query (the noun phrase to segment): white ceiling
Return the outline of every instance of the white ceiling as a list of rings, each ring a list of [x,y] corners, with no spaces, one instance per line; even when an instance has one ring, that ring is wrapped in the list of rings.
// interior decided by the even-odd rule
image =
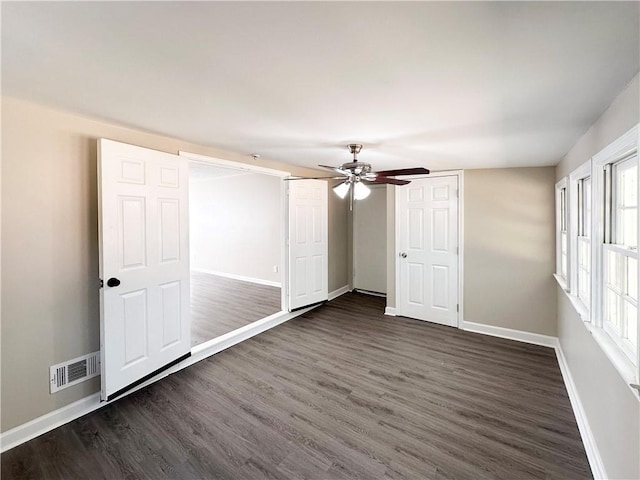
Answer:
[[[2,3],[2,90],[6,94],[204,144],[300,165],[337,164],[350,160],[345,145],[356,141],[366,145],[359,159],[373,163],[377,169],[423,165],[433,169],[554,165],[639,70],[639,2],[442,2],[315,2],[110,2]]]

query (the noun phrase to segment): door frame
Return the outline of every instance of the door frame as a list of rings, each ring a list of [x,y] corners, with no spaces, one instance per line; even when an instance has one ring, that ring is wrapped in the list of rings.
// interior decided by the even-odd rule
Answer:
[[[280,197],[281,209],[281,256],[280,260],[281,296],[281,312],[288,312],[288,299],[287,297],[289,289],[288,278],[288,255],[287,251],[288,229],[288,204],[287,200],[286,183],[283,179],[292,175],[290,172],[234,161],[189,152],[180,150],[177,155],[185,157],[194,162],[214,166],[244,171],[256,174],[260,174],[273,176],[281,178],[281,199]]]
[[[464,326],[464,170],[453,170],[451,171],[440,171],[421,176],[414,176],[410,178],[415,180],[432,178],[436,177],[453,176],[457,177],[458,203],[458,285],[457,289],[459,306],[456,325],[459,330]],[[395,187],[394,205],[394,237],[395,249],[394,253],[395,277],[395,315],[402,315],[399,298],[400,279],[399,244],[399,227],[398,223],[399,213],[399,201],[400,187]]]

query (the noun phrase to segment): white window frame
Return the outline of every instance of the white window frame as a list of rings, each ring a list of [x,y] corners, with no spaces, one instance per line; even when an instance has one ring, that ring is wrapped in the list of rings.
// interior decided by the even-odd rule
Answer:
[[[611,236],[609,219],[604,210],[611,207],[605,202],[610,193],[604,191],[609,188],[605,179],[605,171],[608,165],[612,165],[638,152],[639,141],[638,136],[639,129],[637,125],[593,157],[591,178],[592,198],[592,262],[591,266],[592,284],[592,308],[591,313],[592,327],[591,331],[595,339],[626,381],[637,384],[640,378],[640,348],[636,348],[635,357],[631,359],[623,347],[604,323],[604,302],[605,282],[604,257],[607,250],[618,251],[623,247],[610,243]],[[638,328],[637,346],[640,345],[640,328]],[[634,256],[637,258],[637,249]]]
[[[568,291],[570,287],[570,278],[571,266],[569,246],[569,227],[570,223],[569,206],[569,201],[570,195],[567,177],[565,177],[556,183],[555,188],[556,233],[556,277],[562,288]],[[566,254],[566,271],[563,273],[562,256],[562,245],[563,235],[565,236]]]
[[[618,327],[608,321],[605,314],[606,306],[606,290],[611,290],[617,298],[618,317],[624,317],[624,306],[627,302],[638,310],[638,301],[627,295],[625,281],[627,277],[626,268],[627,258],[638,260],[638,251],[636,245],[633,249],[626,245],[619,243],[618,238],[619,232],[618,228],[619,222],[617,200],[619,186],[615,183],[617,178],[617,166],[630,160],[634,160],[638,163],[637,151],[605,164],[604,168],[610,178],[605,182],[605,189],[611,196],[610,215],[604,214],[605,228],[609,236],[601,246],[602,250],[602,265],[603,269],[602,288],[603,297],[602,312],[602,327],[623,352],[628,356],[631,361],[638,365],[638,338],[636,338],[636,346],[626,339],[624,322]],[[620,287],[610,284],[607,279],[608,275],[607,260],[609,252],[617,256],[618,262],[616,269],[619,274]]]
[[[571,293],[577,298],[578,302],[574,303],[584,321],[590,321],[591,304],[593,297],[593,211],[593,181],[591,177],[592,163],[589,159],[569,175],[569,189],[570,193],[569,208],[569,216],[570,220],[569,231],[570,240],[569,245],[569,262]],[[590,263],[590,272],[591,284],[589,288],[589,300],[585,301],[580,294],[579,287],[580,289],[579,275],[581,270],[579,260],[579,243],[585,241],[589,243],[591,260]],[[591,180],[591,216],[588,237],[584,236],[580,236],[581,221],[584,217],[583,206],[581,209],[581,190],[580,186],[586,178]]]

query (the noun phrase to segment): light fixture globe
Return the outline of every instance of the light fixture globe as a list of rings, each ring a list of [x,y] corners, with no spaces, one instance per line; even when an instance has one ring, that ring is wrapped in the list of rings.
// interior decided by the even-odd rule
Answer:
[[[348,193],[350,188],[350,183],[349,181],[345,181],[334,187],[333,186],[333,191],[342,199],[344,199]]]
[[[371,192],[369,188],[361,182],[357,181],[354,186],[354,198],[357,200],[362,200],[368,197],[370,193]]]

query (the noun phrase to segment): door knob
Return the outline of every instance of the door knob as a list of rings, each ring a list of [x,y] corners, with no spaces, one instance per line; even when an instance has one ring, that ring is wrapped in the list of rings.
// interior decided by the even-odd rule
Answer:
[[[407,253],[405,252],[401,252],[400,255],[402,258],[406,258],[407,257]]]
[[[112,287],[116,287],[120,285],[120,280],[114,277],[111,278],[107,280],[107,286]]]

